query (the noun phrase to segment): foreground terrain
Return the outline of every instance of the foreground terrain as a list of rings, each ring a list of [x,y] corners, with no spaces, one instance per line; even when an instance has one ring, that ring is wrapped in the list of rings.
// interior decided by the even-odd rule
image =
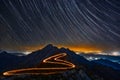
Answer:
[[[0,75],[1,73],[0,78],[2,80],[119,80],[120,78],[120,71],[119,64],[106,60],[99,60],[89,61],[82,56],[76,54],[72,51],[68,49],[62,48],[59,49],[50,44],[51,45],[48,45],[44,48],[40,50],[31,53],[31,54],[24,56],[17,56],[10,54],[9,54],[6,52],[1,52],[0,55]]]

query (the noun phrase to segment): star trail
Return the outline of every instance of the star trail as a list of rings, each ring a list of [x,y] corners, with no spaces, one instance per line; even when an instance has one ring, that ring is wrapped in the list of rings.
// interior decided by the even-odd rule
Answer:
[[[114,50],[119,49],[120,51],[120,1],[118,0],[0,0],[0,49],[6,49],[27,50],[28,47],[32,47],[41,46],[45,45],[49,43],[56,44],[54,45],[70,46],[75,45],[73,46],[88,45],[94,45],[95,47],[99,47],[101,48]]]

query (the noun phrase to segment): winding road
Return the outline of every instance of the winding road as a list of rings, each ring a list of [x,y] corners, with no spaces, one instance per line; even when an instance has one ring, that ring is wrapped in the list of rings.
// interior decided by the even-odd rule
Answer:
[[[42,63],[44,64],[48,64],[52,65],[52,67],[50,66],[45,67],[41,68],[35,68],[37,67],[33,68],[27,68],[23,69],[11,70],[3,73],[4,76],[9,76],[18,75],[22,75],[26,74],[31,75],[44,75],[55,74],[63,72],[67,70],[75,68],[75,65],[72,63],[62,59],[63,58],[68,55],[65,53],[60,53],[49,57],[45,59],[44,59]]]

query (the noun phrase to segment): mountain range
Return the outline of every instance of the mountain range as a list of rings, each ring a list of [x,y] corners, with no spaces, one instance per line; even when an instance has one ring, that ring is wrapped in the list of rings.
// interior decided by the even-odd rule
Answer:
[[[65,48],[58,48],[52,45],[53,44],[48,44],[47,46],[42,49],[32,52],[32,53],[25,56],[18,56],[8,53],[4,51],[1,51],[0,56],[0,72],[1,76],[3,76],[3,72],[16,69],[29,68],[35,67],[41,63],[44,59],[56,54],[61,53],[66,53],[67,55],[66,60],[74,64],[75,65],[76,65],[75,71],[79,70],[83,70],[81,71],[84,72],[84,75],[87,75],[87,79],[83,79],[84,80],[91,80],[89,79],[94,80],[120,80],[120,64],[113,62],[110,61],[106,59],[102,60],[104,59],[89,61],[82,56],[76,54],[75,52]],[[83,74],[82,72],[80,75],[75,74],[77,75],[75,76],[79,76]],[[66,73],[61,73],[62,75]],[[73,80],[75,79],[70,79]],[[11,80],[13,80],[12,78]],[[54,78],[53,80],[55,80]],[[79,78],[78,80],[80,80]],[[82,77],[81,79],[82,80]]]

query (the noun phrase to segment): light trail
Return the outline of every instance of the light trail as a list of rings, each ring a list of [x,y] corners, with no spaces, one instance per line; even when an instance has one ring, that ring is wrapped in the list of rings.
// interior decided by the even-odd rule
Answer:
[[[43,60],[43,65],[44,63],[47,64],[58,65],[58,64],[62,66],[56,67],[52,67],[48,66],[48,68],[27,68],[23,69],[11,70],[3,73],[3,75],[7,76],[20,75],[28,74],[33,75],[43,75],[54,74],[63,72],[67,70],[75,68],[75,65],[70,62],[60,59],[66,56],[68,55],[65,53],[59,53],[61,54],[54,55],[47,58]]]

